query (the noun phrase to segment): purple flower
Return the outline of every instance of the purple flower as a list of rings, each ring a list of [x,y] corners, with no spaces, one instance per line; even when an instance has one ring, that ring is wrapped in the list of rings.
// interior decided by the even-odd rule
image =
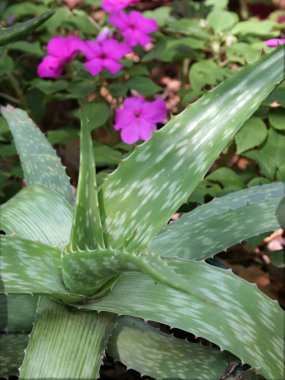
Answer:
[[[145,18],[140,12],[136,11],[132,11],[128,14],[122,11],[121,12],[115,13],[110,16],[109,21],[112,25],[116,26],[120,31],[122,35],[131,46],[134,46],[138,44],[144,46],[151,42],[151,38],[147,35],[154,32],[158,29],[157,22],[153,19],[149,18]]]
[[[72,36],[66,37],[57,36],[50,40],[47,46],[48,55],[42,60],[38,67],[37,71],[39,77],[46,78],[55,78],[59,77],[62,73],[64,65],[68,63],[75,58],[76,54],[80,51],[83,42],[80,38]]]
[[[266,46],[271,47],[275,47],[279,45],[280,44],[285,44],[285,39],[283,38],[272,38],[274,39],[270,39],[266,41],[265,42]]]
[[[103,69],[107,69],[110,73],[115,74],[121,70],[122,65],[119,60],[132,51],[129,45],[125,43],[120,43],[114,39],[102,39],[104,40],[86,41],[82,46],[81,50],[87,59],[87,61],[85,64],[90,74],[94,76],[100,73]]]
[[[138,2],[140,0],[103,0],[102,2],[102,6],[105,11],[109,13],[117,12],[125,8],[134,3]]]
[[[156,124],[163,121],[167,117],[167,112],[165,102],[161,99],[157,99],[153,101],[145,101],[141,95],[134,98],[127,98],[123,104],[123,108],[116,110],[116,122],[114,126],[114,130],[121,130],[121,137],[124,142],[128,144],[133,144],[139,140],[147,140],[151,137],[154,130],[157,130]]]

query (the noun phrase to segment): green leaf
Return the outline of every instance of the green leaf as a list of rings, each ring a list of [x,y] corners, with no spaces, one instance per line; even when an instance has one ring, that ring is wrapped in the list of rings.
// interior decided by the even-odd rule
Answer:
[[[104,215],[105,236],[114,249],[127,246],[129,250],[139,250],[147,245],[149,241],[168,221],[173,214],[185,201],[203,178],[215,160],[231,140],[242,125],[254,112],[263,100],[284,77],[284,47],[279,47],[268,55],[262,57],[259,61],[240,70],[232,77],[207,94],[180,114],[172,119],[162,130],[154,134],[152,138],[133,152],[105,181],[99,193],[99,197]],[[151,165],[146,164],[151,158]]]
[[[265,105],[269,105],[273,102],[277,102],[283,107],[285,107],[285,88],[281,87],[278,88],[270,94],[270,95],[264,102]]]
[[[125,317],[120,317],[114,330],[109,340],[107,351],[115,360],[119,360],[129,368],[134,369],[144,375],[148,375],[158,379],[175,379],[200,380],[219,379],[226,371],[230,362],[239,360],[228,353],[219,351],[212,348],[203,346],[198,343],[191,343],[163,333],[140,320],[135,318]]]
[[[158,256],[156,256],[151,253],[141,256],[125,251],[116,251],[108,249],[102,250],[89,250],[85,252],[75,252],[71,254],[63,256],[61,262],[62,274],[64,283],[67,289],[76,294],[81,294],[91,297],[97,297],[102,294],[105,290],[110,288],[119,275],[128,271],[135,271],[142,272],[150,276],[156,281],[183,292],[191,292],[186,281],[182,280],[167,264],[167,263]]]
[[[269,113],[269,121],[270,123],[275,129],[280,130],[285,130],[285,110],[281,108],[276,108],[278,109],[271,110]]]
[[[270,252],[270,262],[275,266],[284,266],[285,264],[285,250],[280,250],[278,251]]]
[[[25,379],[96,379],[99,375],[99,371],[103,358],[108,338],[111,333],[115,316],[111,314],[101,313],[77,312],[65,306],[42,297],[40,301],[35,324],[28,346],[23,364],[20,371],[20,378]]]
[[[285,139],[285,135],[271,128],[268,132],[268,137],[266,141],[263,145],[259,150],[253,150],[243,153],[243,155],[254,160],[259,164],[261,173],[263,174],[272,180],[275,178],[277,170],[280,167],[284,164]]]
[[[16,50],[24,52],[29,54],[30,55],[39,56],[37,57],[42,57],[44,56],[44,52],[39,42],[32,42],[20,41],[16,41],[18,42],[10,43],[9,48],[9,50]]]
[[[76,204],[74,212],[72,230],[68,249],[72,252],[77,250],[94,249],[105,246],[104,241],[97,192],[97,188],[94,158],[92,140],[90,131],[92,124],[92,120],[89,116],[88,112],[83,106],[81,121],[82,119],[80,145],[80,168],[78,185],[76,199]]]
[[[232,28],[234,25],[238,23],[239,19],[237,14],[236,13],[223,10],[212,10],[207,17],[209,24],[212,28],[214,30],[215,34],[218,34]]]
[[[24,239],[41,242],[53,246],[59,246],[63,247],[69,240],[72,222],[72,209],[69,203],[60,195],[44,187],[35,185],[29,186],[23,189],[7,202],[0,206],[0,227],[7,235],[15,235]]]
[[[240,154],[259,145],[261,145],[265,140],[267,136],[267,128],[265,124],[261,119],[256,117],[252,117],[252,118],[248,120],[236,135],[235,137],[237,148],[237,154]]]
[[[273,36],[277,34],[272,33],[273,28],[277,25],[274,21],[270,20],[261,21],[257,19],[251,19],[251,20],[239,22],[231,31],[232,34],[235,34],[243,36],[250,35],[261,36]]]
[[[245,186],[242,179],[236,172],[231,169],[227,167],[221,167],[216,170],[207,176],[205,180],[213,182],[217,182],[220,184],[225,188],[229,187],[237,189],[241,189]]]
[[[159,254],[164,257],[178,257],[182,259],[200,260],[210,258],[215,254],[224,250],[242,241],[265,232],[270,232],[285,226],[285,216],[281,214],[281,206],[285,199],[285,186],[282,182],[273,184],[254,187],[236,192],[214,200],[197,208],[191,212],[183,215],[178,221],[171,223],[156,236],[151,243],[151,247],[155,253]]]
[[[0,76],[5,75],[13,70],[14,66],[14,62],[10,56],[3,56],[5,57],[1,57],[0,64]]]
[[[52,9],[32,19],[25,22],[16,24],[6,29],[4,29],[0,30],[0,46],[6,45],[7,44],[12,41],[14,41],[21,38],[25,36],[41,25],[52,16],[54,15],[55,11],[56,10]]]
[[[143,12],[143,15],[148,18],[151,18],[157,21],[157,22],[160,27],[164,27],[172,18],[171,14],[172,10],[172,8],[167,6],[162,6],[164,7],[159,7],[153,10]]]
[[[198,19],[181,18],[181,19],[170,22],[167,26],[166,31],[174,33],[178,33],[196,38],[205,40],[209,40],[209,34],[204,30],[202,28]]]
[[[94,154],[96,158],[96,166],[104,166],[108,165],[113,166],[118,164],[123,158],[123,154],[118,150],[114,149],[111,147],[107,145],[99,143],[95,143],[94,146]]]
[[[193,64],[190,69],[189,74],[189,80],[192,86],[194,91],[199,91],[204,88],[205,85],[214,85],[223,79],[224,74],[222,69],[214,62],[210,60],[203,60]]]
[[[1,346],[0,355],[0,374],[1,378],[7,378],[12,375],[17,376],[19,375],[19,368],[22,363],[24,355],[24,351],[28,344],[28,339],[29,341],[28,335],[22,333],[18,334],[14,333],[15,334],[0,334],[0,348]]]
[[[26,112],[19,109],[16,109],[9,105],[5,107],[1,107],[2,114],[6,120],[13,135],[21,161],[25,177],[25,181],[30,185],[35,184],[40,184],[49,188],[61,194],[72,204],[74,197],[73,197],[71,185],[63,167],[56,153],[40,130],[36,126],[29,117]]]
[[[250,44],[239,42],[238,42],[226,48],[226,54],[228,59],[233,62],[237,62],[243,65],[245,64],[245,62],[251,63],[258,59],[260,57],[261,53],[257,50],[253,49]]]
[[[193,295],[186,294],[153,282],[150,278],[142,274],[134,273],[126,273],[117,281],[110,293],[96,303],[81,306],[84,309],[111,312],[139,317],[148,320],[152,320],[191,332],[197,336],[205,338],[237,356],[243,361],[256,368],[257,372],[270,379],[281,379],[284,372],[283,342],[284,332],[284,311],[278,306],[277,302],[270,299],[255,286],[236,276],[229,271],[201,263],[173,262],[176,272],[188,281]],[[201,301],[200,295],[206,297],[207,301]]]
[[[104,102],[96,102],[98,103],[91,102],[93,103],[86,103],[84,107],[84,111],[90,120],[90,129],[93,130],[102,126],[107,122],[111,114],[110,110],[110,106],[109,106]]]
[[[72,300],[81,300],[83,297],[72,295],[68,293],[62,283],[62,278],[60,268],[60,259],[61,251],[58,249],[15,237],[1,236],[0,240],[1,246],[1,262],[2,270],[1,279],[3,284],[4,292],[9,293],[24,294],[28,293],[41,294],[47,294],[64,300],[67,302],[72,302]]]
[[[43,92],[46,95],[53,94],[61,91],[66,89],[69,85],[69,82],[65,80],[56,80],[58,81],[45,80],[37,78],[32,81],[31,84],[33,88],[36,88]]]
[[[135,90],[139,93],[144,96],[150,96],[162,90],[163,89],[159,86],[152,80],[143,76],[134,76],[126,82],[126,86],[130,89]]]
[[[22,333],[31,331],[35,316],[38,297],[29,295],[13,294],[5,295],[0,293],[0,330],[10,333],[11,332]],[[21,310],[21,313],[18,311]]]
[[[206,0],[205,3],[206,6],[211,6],[218,9],[222,9],[227,7],[228,5],[228,0]]]

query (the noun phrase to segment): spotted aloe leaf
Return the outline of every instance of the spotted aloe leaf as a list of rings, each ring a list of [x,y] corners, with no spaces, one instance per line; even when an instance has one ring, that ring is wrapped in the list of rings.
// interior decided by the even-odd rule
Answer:
[[[170,335],[161,332],[157,329],[152,327],[141,320],[135,318],[125,317],[120,317],[109,341],[107,351],[115,360],[119,360],[129,368],[133,368],[143,375],[148,375],[158,379],[177,379],[198,380],[220,379],[225,374],[232,363],[238,363],[239,359],[224,351],[224,352],[208,347],[203,346],[198,343],[191,343],[185,340],[178,339]]]
[[[160,131],[153,136],[150,140],[138,148],[120,165],[118,169],[105,180],[100,193],[100,200],[104,214],[104,223],[109,243],[115,248],[126,246],[131,250],[139,250],[148,244],[150,240],[170,218],[203,178],[214,161],[227,145],[239,129],[275,87],[279,83],[284,79],[284,47],[279,47],[269,54],[264,56],[254,64],[248,65],[175,117]]]
[[[3,272],[1,275],[1,280],[3,284],[4,293],[17,294],[25,294],[30,293],[51,295],[52,296],[70,302],[81,299],[84,297],[70,295],[62,283],[60,264],[60,257],[61,253],[60,249],[47,246],[37,242],[33,242],[16,237],[2,236],[0,241],[1,245],[1,268]]]
[[[98,377],[100,368],[109,336],[112,330],[115,316],[109,313],[101,313],[75,312],[66,306],[54,302],[46,297],[41,297],[38,308],[36,321],[31,336],[28,346],[23,364],[20,370],[20,378],[25,379],[90,379],[94,380]]]
[[[191,289],[188,282],[179,275],[171,268],[167,264],[163,259],[150,253],[146,255],[141,256],[125,251],[117,251],[108,249],[100,250],[77,252],[62,257],[61,263],[63,279],[66,286],[72,293],[81,294],[88,296],[96,296],[101,293],[107,284],[113,285],[113,280],[123,273],[129,271],[136,271],[145,273],[151,277],[156,281],[183,292],[191,293]]]
[[[153,320],[191,332],[197,336],[205,338],[237,356],[243,361],[256,368],[257,372],[270,379],[281,379],[284,372],[284,363],[283,359],[284,347],[284,313],[277,303],[269,298],[255,286],[225,270],[214,267],[204,263],[193,262],[189,263],[176,261],[172,263],[176,272],[189,282],[189,287],[192,291],[192,295],[175,290],[160,284],[156,284],[146,275],[135,273],[126,273],[117,281],[110,293],[96,303],[80,306],[86,309],[114,312],[115,313],[139,317],[148,320]],[[208,300],[204,302],[199,296],[203,296]]]
[[[80,168],[79,181],[77,190],[76,203],[69,246],[69,250],[72,251],[90,249],[95,249],[98,247],[104,248],[104,243],[103,234],[97,192],[95,166],[93,154],[92,139],[90,133],[90,125],[91,121],[88,117],[88,114],[83,107],[81,114],[81,131]]]
[[[254,187],[229,194],[197,208],[193,211],[182,216],[178,221],[171,223],[156,236],[151,243],[151,248],[157,253],[164,257],[198,260],[206,259],[221,251],[225,250],[231,246],[249,238],[266,232],[270,232],[280,228],[285,227],[285,184],[281,183],[273,183],[273,184]]]
[[[61,195],[45,187],[34,185],[23,189],[7,202],[0,206],[0,228],[8,235],[15,235],[24,239],[38,241],[51,246],[64,246],[68,242],[71,230],[72,216],[72,207]]]
[[[43,134],[37,127],[29,117],[26,112],[20,109],[16,109],[10,105],[5,107],[1,107],[1,112],[6,120],[14,138],[18,153],[20,157],[24,173],[25,180],[28,185],[42,185],[64,196],[66,200],[72,204],[74,203],[74,199],[69,179],[55,151]]]
[[[3,29],[5,28],[0,29],[0,47],[25,36],[37,28],[54,15],[55,11],[53,8],[42,14],[27,21],[20,23],[14,25],[8,28]]]

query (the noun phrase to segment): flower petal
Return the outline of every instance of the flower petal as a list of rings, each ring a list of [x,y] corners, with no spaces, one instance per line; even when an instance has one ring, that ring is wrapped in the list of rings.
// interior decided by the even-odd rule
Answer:
[[[276,38],[272,38],[274,39],[270,39],[266,41],[265,42],[266,46],[271,47],[275,47],[279,45],[280,44],[285,44],[285,39],[279,38],[280,39]]]
[[[142,107],[142,116],[147,120],[151,121],[156,124],[157,123],[162,122],[167,116],[167,110],[165,102],[161,99],[156,99],[155,101],[151,102],[145,102]]]
[[[85,65],[85,66],[88,70],[90,74],[94,76],[100,73],[103,69],[103,64],[101,59],[96,58],[91,60],[90,60],[83,64]]]
[[[126,143],[127,144],[133,144],[139,140],[139,131],[137,128],[129,127],[128,128],[124,128],[121,132],[121,135],[122,141]]]
[[[102,63],[103,67],[107,69],[110,73],[114,74],[118,73],[121,69],[122,68],[122,64],[113,59],[109,58],[106,58],[102,60]]]
[[[61,59],[51,56],[47,55],[49,56],[44,57],[37,69],[38,76],[42,78],[57,78],[61,75],[63,70],[64,64]]]

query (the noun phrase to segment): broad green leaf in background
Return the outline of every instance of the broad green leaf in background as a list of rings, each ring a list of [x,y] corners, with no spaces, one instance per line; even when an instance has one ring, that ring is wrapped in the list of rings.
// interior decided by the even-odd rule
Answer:
[[[226,372],[230,362],[240,361],[232,355],[226,352],[222,352],[214,348],[202,346],[198,343],[191,343],[187,341],[179,339],[161,332],[157,329],[152,327],[139,319],[127,317],[120,317],[117,321],[117,325],[112,334],[108,344],[107,351],[115,360],[119,360],[129,368],[132,368],[144,375],[148,375],[158,379],[174,379],[201,380],[218,379]]]
[[[0,46],[6,45],[10,42],[14,41],[23,37],[41,25],[46,21],[52,16],[54,15],[55,11],[56,10],[52,9],[43,14],[25,22],[16,24],[8,28],[4,29],[4,28],[0,29]]]
[[[41,297],[37,314],[35,325],[32,332],[23,364],[20,371],[20,378],[25,379],[47,379],[51,378],[58,379],[96,379],[99,375],[99,371],[107,344],[109,335],[111,333],[115,316],[109,313],[103,313],[97,314],[85,312],[75,312],[66,306],[54,302],[45,297]]]
[[[273,127],[274,128],[278,130],[285,130],[285,110],[282,108],[276,108],[278,109],[274,109],[269,112],[269,121],[270,123]]]
[[[23,189],[7,202],[0,206],[1,219],[0,220],[0,227],[7,235],[15,235],[24,239],[42,242],[51,246],[64,246],[69,240],[72,222],[72,209],[70,204],[59,194],[45,187],[34,185]]]
[[[126,247],[130,250],[139,250],[147,245],[152,237],[165,225],[176,210],[183,204],[205,175],[214,161],[227,145],[246,120],[251,116],[261,103],[284,77],[284,47],[281,46],[269,54],[262,57],[255,63],[244,68],[175,117],[160,131],[154,134],[152,138],[133,152],[105,181],[99,193],[99,198],[104,219],[105,235],[108,244],[114,248]]]
[[[90,120],[90,129],[92,130],[102,126],[107,122],[110,116],[110,107],[104,102],[93,102],[89,103],[84,104],[84,111]],[[76,116],[81,116],[81,114],[80,109],[77,113],[76,111]]]
[[[71,234],[68,251],[74,252],[78,250],[94,249],[99,248],[104,248],[105,245],[103,235],[97,192],[97,188],[95,166],[91,134],[92,120],[83,106],[81,120],[82,119],[80,141],[81,146],[80,151],[80,168],[76,200],[76,204],[74,212]]]
[[[206,181],[208,182],[212,182],[217,183],[222,186],[225,190],[232,189],[231,191],[235,191],[243,188],[244,187],[244,183],[241,177],[233,170],[227,167],[220,167],[218,169],[206,176]]]
[[[236,24],[238,23],[239,19],[237,14],[233,12],[231,12],[224,10],[212,10],[207,17],[209,24],[213,29],[216,34],[218,34],[227,30],[231,28]]]
[[[74,199],[70,182],[60,161],[54,150],[41,132],[31,120],[25,111],[13,108],[12,106],[1,107],[2,114],[6,120],[13,135],[18,153],[20,157],[27,185],[40,184],[53,190],[64,196],[70,203],[74,203]]]
[[[30,55],[38,56],[39,57],[43,57],[45,53],[41,47],[40,43],[38,41],[36,42],[18,41],[9,44],[9,50],[15,50],[27,53]]]
[[[111,312],[139,317],[148,320],[153,320],[191,332],[197,336],[205,338],[237,356],[243,361],[254,367],[257,372],[270,379],[281,379],[284,372],[284,313],[277,303],[268,297],[255,286],[236,276],[231,272],[202,263],[173,262],[176,272],[189,282],[189,287],[194,294],[189,295],[153,282],[150,278],[142,274],[134,273],[128,273],[121,276],[109,294],[96,303],[79,306],[84,309]],[[204,302],[198,298],[202,295],[208,300]]]
[[[228,59],[233,62],[237,62],[243,65],[246,63],[244,62],[250,63],[254,62],[256,60],[260,57],[261,53],[257,50],[255,49],[249,44],[241,42],[238,42],[226,48],[226,54]]]
[[[271,20],[267,20],[263,21],[256,19],[250,19],[252,20],[244,21],[240,22],[234,26],[234,27],[231,31],[232,34],[235,34],[243,36],[251,35],[260,36],[278,36],[280,32],[272,32],[274,27],[277,26],[275,22]]]
[[[258,151],[257,149],[245,152],[243,155],[256,161],[259,165],[261,173],[263,174],[272,180],[276,178],[277,171],[284,163],[285,141],[285,135],[280,131],[270,129],[268,132],[268,137],[266,141]]]
[[[248,120],[236,135],[235,139],[237,147],[237,154],[240,154],[259,145],[261,145],[265,140],[267,136],[267,128],[265,124],[261,119],[256,117],[252,117],[252,118]]]
[[[189,80],[191,84],[194,91],[199,91],[203,89],[207,85],[215,85],[222,80],[224,76],[223,71],[216,63],[210,60],[203,60],[192,64],[189,73]]]
[[[152,80],[143,76],[135,76],[133,77],[127,81],[125,85],[130,89],[135,90],[140,94],[146,96],[150,96],[162,90],[163,89],[159,86]]]
[[[270,232],[285,227],[285,214],[282,215],[281,205],[285,198],[285,184],[281,183],[275,183],[273,184],[254,187],[236,192],[214,200],[197,208],[191,212],[183,215],[178,221],[171,223],[158,234],[151,242],[151,247],[154,252],[162,256],[171,258],[176,257],[189,260],[200,260],[210,258],[215,254],[224,250],[242,241],[265,232]]]
[[[270,95],[264,102],[265,105],[269,105],[273,102],[278,102],[284,109],[285,105],[285,88],[281,85],[274,91]]]

